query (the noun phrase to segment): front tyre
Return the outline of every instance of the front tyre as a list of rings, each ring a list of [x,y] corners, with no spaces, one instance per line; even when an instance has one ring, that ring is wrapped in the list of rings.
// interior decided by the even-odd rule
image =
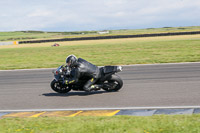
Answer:
[[[54,90],[55,92],[62,93],[68,93],[71,89],[67,86],[62,86],[59,82],[54,79],[51,83],[50,85],[53,91]]]
[[[118,91],[122,88],[123,84],[123,83],[122,79],[118,76],[116,75],[112,75],[111,78],[105,81],[104,82],[103,87],[104,85],[103,89],[110,92],[114,91]]]

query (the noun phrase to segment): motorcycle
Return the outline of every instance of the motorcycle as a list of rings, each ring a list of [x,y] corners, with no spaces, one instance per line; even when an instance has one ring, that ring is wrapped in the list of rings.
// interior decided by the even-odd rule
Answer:
[[[77,91],[84,91],[83,87],[85,84],[85,83],[90,79],[86,77],[79,79],[78,83],[74,84],[67,84],[69,85],[63,84],[63,81],[69,79],[70,77],[70,73],[71,71],[69,67],[64,67],[66,66],[62,65],[57,68],[57,69],[52,71],[54,75],[54,78],[50,85],[53,91],[60,93],[67,93],[72,90]],[[94,84],[100,86],[96,91],[102,89],[109,92],[115,91],[119,91],[122,87],[123,86],[123,82],[121,78],[115,73],[123,71],[121,66],[105,66],[99,68],[101,74],[101,78]]]

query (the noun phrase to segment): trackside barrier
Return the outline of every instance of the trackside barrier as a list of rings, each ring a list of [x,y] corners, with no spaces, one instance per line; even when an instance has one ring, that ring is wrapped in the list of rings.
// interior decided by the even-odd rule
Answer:
[[[18,45],[19,44],[18,41],[13,41],[15,42],[9,41],[11,42],[0,42],[0,46],[3,45]]]
[[[18,41],[14,41],[13,43],[14,45],[18,45],[19,44]]]
[[[89,40],[93,40],[110,39],[114,39],[127,38],[131,38],[148,37],[152,37],[167,36],[184,35],[189,35],[200,34],[200,31],[195,31],[191,32],[181,32],[165,33],[160,33],[150,34],[146,34],[130,35],[124,35],[108,36],[104,36],[88,37],[72,38],[55,39],[44,40],[40,40],[24,41],[16,41],[12,42],[14,41],[6,42],[0,42],[0,46],[3,45],[15,45],[29,43],[41,43],[50,42],[67,41],[72,41]]]
[[[73,41],[88,40],[93,40],[108,39],[112,39],[127,38],[131,38],[146,37],[151,37],[166,36],[182,35],[189,35],[200,34],[200,31],[195,31],[191,32],[181,32],[165,33],[160,33],[150,34],[146,34],[130,35],[124,35],[108,36],[104,36],[88,37],[72,38],[56,39],[42,40],[26,41],[21,41],[17,42],[20,44],[27,43],[40,43],[51,42],[66,41]]]
[[[0,42],[0,46],[3,45],[13,45],[13,42]]]

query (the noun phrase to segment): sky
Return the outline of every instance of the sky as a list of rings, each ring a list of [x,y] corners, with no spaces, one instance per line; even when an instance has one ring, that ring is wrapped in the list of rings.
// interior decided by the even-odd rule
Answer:
[[[131,29],[158,28],[165,27],[172,27],[195,26],[200,26],[200,0],[0,0],[0,31],[23,31],[27,30],[46,31],[81,31],[104,30]]]

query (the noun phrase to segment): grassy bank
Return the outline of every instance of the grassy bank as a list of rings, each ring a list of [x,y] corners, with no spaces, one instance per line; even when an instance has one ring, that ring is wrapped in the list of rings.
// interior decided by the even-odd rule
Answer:
[[[11,133],[15,132],[26,133],[79,133],[86,133],[84,132],[91,133],[130,133],[195,133],[200,132],[200,114],[196,115],[156,115],[149,117],[125,116],[101,117],[51,117],[29,118],[5,118],[0,120],[0,132],[5,133]]]
[[[162,63],[185,62],[196,62],[200,61],[200,35],[190,35],[186,36],[161,37],[149,38],[127,39],[102,40],[98,40],[69,42],[60,42],[61,47],[51,47],[52,43],[42,44],[32,44],[13,46],[0,46],[0,70],[13,69],[39,68],[53,68],[65,63],[65,58],[70,54],[74,54],[87,60],[97,65],[117,65],[140,64]]]
[[[66,37],[70,38],[71,37],[82,36],[86,36],[96,34],[98,33],[95,31],[86,31],[80,32],[82,31],[78,32],[51,32],[35,31],[16,31],[14,32],[0,32],[0,41],[18,41],[25,40],[46,39],[61,38]]]
[[[145,34],[160,33],[177,32],[181,32],[196,31],[200,31],[200,26],[191,26],[187,27],[171,27],[157,28],[139,29],[131,29],[113,30],[109,30],[109,33],[105,34],[101,34],[97,33],[100,31],[83,31],[65,32],[53,32],[35,31],[24,31],[6,32],[0,32],[0,41],[16,41],[29,40],[33,40],[38,39],[36,40],[47,39],[52,39],[67,38],[86,37],[112,35],[126,35]]]

